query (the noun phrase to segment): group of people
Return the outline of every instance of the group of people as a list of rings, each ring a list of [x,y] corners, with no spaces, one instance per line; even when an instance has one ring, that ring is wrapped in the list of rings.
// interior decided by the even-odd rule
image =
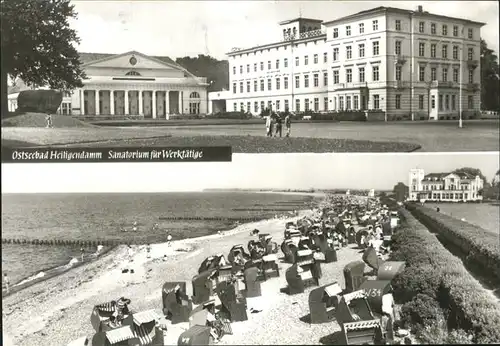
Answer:
[[[279,133],[279,137],[282,137],[282,127],[284,122],[286,130],[285,136],[289,138],[291,131],[291,117],[289,113],[283,118],[281,115],[275,112],[270,112],[270,114],[266,116],[266,137],[273,137],[273,131],[276,138]]]

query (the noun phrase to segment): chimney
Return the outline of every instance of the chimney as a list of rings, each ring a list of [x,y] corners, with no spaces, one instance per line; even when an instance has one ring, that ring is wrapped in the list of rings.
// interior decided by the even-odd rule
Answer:
[[[417,8],[418,12],[421,12],[419,13],[423,12],[423,6],[421,5],[420,4]]]

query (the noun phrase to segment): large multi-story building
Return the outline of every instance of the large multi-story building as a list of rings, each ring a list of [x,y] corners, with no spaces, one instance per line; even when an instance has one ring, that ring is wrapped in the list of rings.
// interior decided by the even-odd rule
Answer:
[[[279,23],[283,34],[282,41],[245,49],[234,48],[229,54],[230,94],[226,100],[226,108],[230,111],[243,111],[259,114],[265,107],[279,111],[290,110],[296,112],[311,110],[316,112],[338,110],[380,110],[386,112],[388,119],[444,119],[457,118],[461,102],[464,118],[480,111],[480,30],[484,23],[429,13],[419,6],[416,11],[385,7],[379,7],[327,22],[315,19],[299,18]]]
[[[424,170],[416,168],[409,171],[409,201],[416,201],[422,200],[431,201],[456,202],[463,202],[478,201],[482,200],[481,190],[483,189],[483,180],[478,176],[473,176],[465,172],[455,173],[432,173],[425,175]]]

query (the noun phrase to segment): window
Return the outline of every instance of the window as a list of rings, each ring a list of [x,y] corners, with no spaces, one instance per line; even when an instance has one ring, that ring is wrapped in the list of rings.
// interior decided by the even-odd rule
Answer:
[[[351,83],[352,81],[352,69],[346,69],[346,81],[347,83]]]
[[[268,61],[268,65],[267,63],[268,67],[268,70],[272,69],[271,68],[271,61]]]
[[[344,110],[344,100],[343,96],[339,96],[339,110]]]
[[[453,46],[452,51],[453,58],[454,60],[458,60],[458,51],[459,47],[457,46]]]
[[[447,25],[444,25],[443,23],[442,28],[442,34],[443,36],[447,36],[448,34],[448,29]]]
[[[470,68],[468,72],[468,77],[469,83],[474,83],[473,72],[472,68],[471,70]]]
[[[250,65],[248,64],[246,65],[247,69],[246,67],[247,73],[250,73]]]
[[[346,96],[346,110],[351,110],[351,96]]]
[[[233,83],[233,94],[236,94],[237,92],[237,84],[235,83]]]
[[[473,39],[473,30],[474,29],[470,28],[468,30],[468,37],[469,39]]]
[[[299,66],[299,57],[296,57],[295,60],[295,65],[298,66]]]
[[[420,57],[424,57],[425,55],[425,43],[421,42],[419,44],[419,55]]]
[[[251,86],[250,81],[247,81],[246,85],[247,83],[247,92],[248,94],[251,90]]]
[[[425,31],[425,22],[421,21],[420,23],[419,21],[419,33],[424,33]]]
[[[324,86],[327,86],[328,84],[328,73],[326,72],[324,72],[323,77],[323,82]]]
[[[424,95],[419,95],[419,109],[422,110],[424,109]]]
[[[362,34],[364,33],[364,23],[359,23],[359,33]]]
[[[445,109],[448,110],[450,109],[449,104],[449,95],[445,95]]]
[[[299,88],[300,86],[300,76],[295,76],[295,88]]]
[[[373,43],[372,41],[373,49],[373,55],[375,56],[379,55],[379,43],[378,41],[374,41]]]
[[[265,109],[265,102],[263,101],[261,101],[260,105],[261,111]]]
[[[447,59],[448,45],[443,45],[442,48],[442,57],[443,59]]]
[[[436,25],[435,23],[431,23],[431,34],[436,34]]]
[[[436,56],[436,49],[437,45],[435,44],[431,44],[430,48],[431,58],[435,58]]]
[[[359,108],[359,98],[356,94],[353,98],[353,108],[354,110],[358,110]]]
[[[285,111],[288,111],[289,109],[289,100],[285,100],[284,103]]]
[[[264,69],[264,62],[260,62],[260,70],[263,71]]]
[[[284,58],[284,67],[287,68],[288,66],[288,59],[286,58]]]
[[[445,67],[443,67],[442,70],[442,80],[443,82],[447,82],[448,80],[448,69]]]
[[[442,94],[438,96],[439,102],[439,110],[442,111],[443,109],[443,96]]]
[[[247,102],[247,110],[246,108],[247,112],[249,112],[251,111],[251,102]]]
[[[335,84],[339,84],[339,72],[340,71],[336,70],[334,71],[333,72],[333,83]]]
[[[454,25],[453,28],[453,36],[456,37],[458,36],[458,26]]]
[[[308,55],[304,56],[304,65],[308,65],[308,56],[306,56]]]
[[[365,56],[365,45],[363,44],[359,44],[358,48],[359,54],[359,56],[360,58]]]
[[[373,95],[373,109],[380,109],[380,99],[379,95]]]
[[[258,103],[256,100],[254,103],[254,112],[257,113],[258,111]]]
[[[437,69],[433,67],[432,69],[431,67],[431,81],[436,81],[437,79]]]
[[[288,89],[288,77],[284,77],[284,89]]]
[[[318,54],[314,54],[314,59],[313,57],[314,61],[314,64],[318,64]]]
[[[237,112],[237,103],[233,103],[233,111]]]
[[[365,68],[363,67],[359,67],[359,71],[358,69],[359,75],[359,82],[365,82]]]
[[[272,88],[272,81],[271,79],[267,79],[267,88],[269,92]]]
[[[346,49],[346,59],[351,59],[352,57],[352,48],[351,46],[347,46]]]
[[[243,82],[240,82],[240,86],[239,84],[240,88],[240,93],[243,93],[244,92],[243,88],[244,90],[243,86]]]
[[[402,71],[402,66],[398,65],[396,67],[395,75],[396,81],[401,81]]]
[[[139,72],[135,71],[132,71],[128,72],[124,75],[129,76],[141,76],[141,74]],[[233,67],[234,74],[236,72],[235,69],[235,67]]]
[[[346,26],[346,36],[350,36],[351,34],[351,26]]]
[[[402,42],[400,41],[395,41],[395,54],[397,55],[401,55],[401,46]]]
[[[419,68],[419,81],[423,82],[424,80],[425,82],[425,66],[420,65]]]
[[[401,31],[401,20],[395,20],[395,30],[397,31]]]
[[[313,78],[314,87],[318,87],[319,85],[319,74],[315,74],[314,73]]]
[[[326,51],[324,54],[323,52],[323,62],[326,63],[327,63],[328,59],[327,57],[328,55]]]
[[[456,68],[454,68],[453,71],[453,82],[458,82],[459,74],[459,70]]]
[[[233,74],[236,74],[236,66],[233,66]]]
[[[473,60],[474,54],[474,49],[472,48],[468,48],[468,60]]]
[[[305,75],[304,78],[304,87],[307,88],[309,87],[309,75]]]
[[[279,70],[280,61],[278,58],[276,61],[276,66],[275,64],[277,70],[278,68]]]
[[[338,37],[338,28],[334,28],[333,31],[333,37],[336,38]]]
[[[377,66],[373,66],[372,70],[373,72],[373,81],[379,81],[379,67]]]
[[[334,48],[333,51],[333,61],[337,61],[339,56],[339,48]]]
[[[431,98],[431,108],[433,109],[437,108],[436,107],[435,95],[432,95]]]
[[[254,72],[257,72],[257,63],[254,63]]]
[[[307,97],[304,101],[304,105],[305,105],[304,109],[306,112],[309,111],[310,107],[309,109],[309,100]]]
[[[244,66],[240,65],[240,74],[243,74],[243,67]]]
[[[454,93],[451,98],[451,102],[452,110],[456,110],[456,96]]]
[[[395,108],[397,109],[401,109],[401,94],[397,94],[395,98]]]
[[[329,107],[328,106],[328,97],[324,97],[324,111],[328,111]]]
[[[295,106],[295,110],[296,112],[300,112],[300,100],[298,99],[296,99]]]
[[[280,90],[280,78],[276,78],[276,90]]]
[[[317,112],[319,111],[319,98],[314,98],[314,111]]]
[[[378,29],[378,20],[374,20],[372,21],[373,31],[377,31]]]
[[[257,84],[257,80],[254,80],[254,84],[253,82],[254,86],[254,92],[257,92],[258,88]]]
[[[264,79],[260,80],[260,91],[264,91],[264,80],[262,80]]]
[[[270,99],[268,102],[267,108],[271,110],[273,109],[272,105],[272,101]]]
[[[280,109],[280,100],[276,100],[276,110],[279,111]]]

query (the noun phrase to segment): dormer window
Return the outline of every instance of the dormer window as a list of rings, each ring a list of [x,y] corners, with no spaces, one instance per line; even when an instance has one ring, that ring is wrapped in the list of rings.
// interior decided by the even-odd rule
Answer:
[[[126,75],[127,76],[141,76],[141,74],[136,71],[129,71],[131,72],[127,72]]]

